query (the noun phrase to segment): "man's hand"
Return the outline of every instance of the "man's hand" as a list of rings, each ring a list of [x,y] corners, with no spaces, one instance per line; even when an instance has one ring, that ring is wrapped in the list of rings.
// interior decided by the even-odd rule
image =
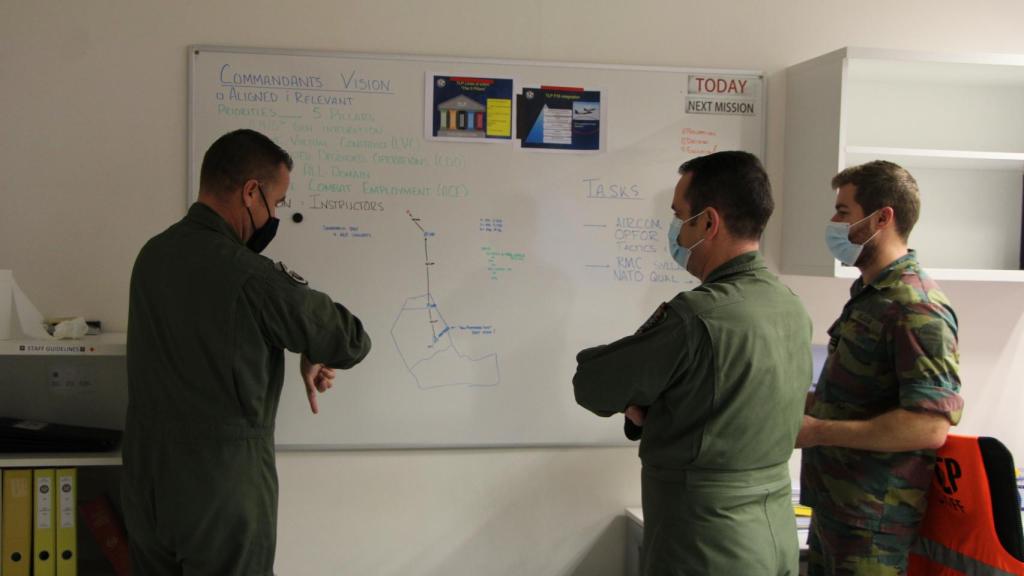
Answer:
[[[312,364],[303,353],[300,362],[300,370],[305,386],[308,400],[313,413],[317,414],[319,410],[317,397],[318,393],[322,393],[328,390],[333,386],[333,382],[335,375],[334,369],[327,367],[323,364]]]
[[[646,408],[634,405],[629,405],[623,414],[635,425],[639,427],[643,427],[646,417]]]

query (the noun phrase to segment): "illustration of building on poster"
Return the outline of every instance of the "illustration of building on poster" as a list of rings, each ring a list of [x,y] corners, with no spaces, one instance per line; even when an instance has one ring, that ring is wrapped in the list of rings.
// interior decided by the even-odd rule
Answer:
[[[512,79],[487,78],[470,76],[452,76],[427,74],[427,138],[466,141],[511,142],[512,134],[512,99],[514,87]]]
[[[521,95],[517,95],[517,136],[523,148],[580,151],[600,151],[603,140],[602,134],[603,116],[600,91],[571,87],[542,86],[538,88],[524,88]]]

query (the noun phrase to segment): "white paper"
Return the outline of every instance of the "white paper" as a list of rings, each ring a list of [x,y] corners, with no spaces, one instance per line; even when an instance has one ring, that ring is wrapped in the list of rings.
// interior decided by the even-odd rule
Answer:
[[[0,339],[51,339],[44,326],[44,317],[18,286],[11,270],[0,270]]]
[[[88,330],[88,326],[84,318],[80,317],[77,317],[59,322],[54,328],[52,337],[55,339],[80,339],[86,335]]]
[[[0,270],[0,340],[5,340],[13,338],[12,333],[12,319],[16,317],[14,310],[13,289],[13,276],[11,270]]]

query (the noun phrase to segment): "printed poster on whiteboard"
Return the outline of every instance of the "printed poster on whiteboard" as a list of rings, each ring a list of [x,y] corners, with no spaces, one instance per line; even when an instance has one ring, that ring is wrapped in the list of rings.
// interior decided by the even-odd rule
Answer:
[[[514,87],[512,79],[490,78],[475,76],[465,76],[426,74],[426,138],[433,140],[510,143],[512,138],[513,113],[512,100]]]
[[[537,88],[524,88],[517,98],[517,136],[523,148],[546,150],[581,151],[598,151],[602,149],[604,122],[600,91],[566,87],[541,86]]]

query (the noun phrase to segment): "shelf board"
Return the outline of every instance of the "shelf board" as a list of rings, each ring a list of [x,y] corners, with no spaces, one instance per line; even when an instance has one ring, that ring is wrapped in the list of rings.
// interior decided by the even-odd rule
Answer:
[[[984,70],[988,66],[1016,67],[1024,67],[1024,56],[1018,54],[1002,53],[962,53],[906,50],[862,47],[846,47],[826,55],[834,58],[843,57],[860,62],[882,66],[899,64],[901,73],[905,74],[908,67],[918,65],[929,66],[937,64],[944,65],[966,65],[964,69],[973,72],[980,68]],[[946,73],[939,77],[946,79],[952,75]]]
[[[0,355],[69,355],[92,356],[124,356],[126,351],[126,333],[104,333],[96,336],[87,336],[81,339],[73,340],[45,340],[33,339],[11,340],[0,340]]]
[[[0,453],[0,468],[64,467],[115,466],[120,466],[122,462],[121,452],[89,453]]]
[[[1013,54],[992,54],[962,55],[890,51],[868,51],[852,49],[846,53],[848,60],[848,78],[850,82],[876,82],[940,86],[945,85],[960,86],[981,86],[989,88],[1024,88],[1024,57]]]
[[[1024,153],[907,148],[894,147],[856,146],[846,146],[846,165],[851,166],[878,159],[888,160],[909,168],[925,168],[967,170],[993,170],[1019,172],[1024,173]]]

